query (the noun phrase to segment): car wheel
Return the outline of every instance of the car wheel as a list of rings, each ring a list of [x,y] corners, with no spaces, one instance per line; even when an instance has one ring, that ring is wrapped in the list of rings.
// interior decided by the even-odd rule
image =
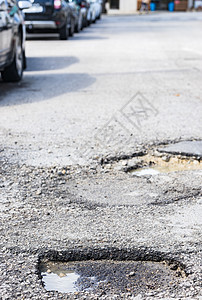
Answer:
[[[96,23],[96,16],[94,16],[92,23]]]
[[[82,29],[82,23],[80,23],[79,19],[78,22],[75,26],[75,33],[79,33]]]
[[[91,13],[89,21],[89,27],[92,23],[92,19],[93,17]]]
[[[23,69],[26,69],[27,67],[27,61],[25,53],[25,51],[23,51]]]
[[[16,82],[21,80],[22,79],[23,71],[23,63],[24,59],[23,56],[23,52],[22,43],[21,34],[19,33],[16,39],[14,57],[12,63],[1,72],[2,78],[4,81],[9,82]]]
[[[71,36],[71,38],[74,34],[75,23],[73,19],[71,19],[71,21],[69,31],[69,36]]]
[[[67,40],[69,36],[69,32],[68,23],[67,20],[63,27],[60,28],[59,31],[60,40]]]
[[[82,30],[83,18],[82,14],[79,15],[78,23],[76,27],[76,32],[80,32]]]
[[[83,28],[86,27],[87,27],[87,18],[86,16],[83,20]]]

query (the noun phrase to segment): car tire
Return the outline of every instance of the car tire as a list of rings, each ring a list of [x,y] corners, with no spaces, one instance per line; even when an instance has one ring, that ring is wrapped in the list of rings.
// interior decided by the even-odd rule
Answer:
[[[75,27],[75,32],[78,33],[82,30],[83,17],[82,14],[80,14],[78,20],[78,22]]]
[[[92,22],[94,25],[96,22],[96,15]]]
[[[91,13],[90,18],[88,21],[88,25],[89,27],[92,23],[92,15]]]
[[[88,23],[87,25],[87,18],[86,16],[83,20],[83,27],[82,25],[83,28],[87,27]]]
[[[75,29],[75,23],[73,19],[71,19],[69,31],[69,36],[72,37],[73,37]]]
[[[4,69],[1,73],[3,81],[8,82],[17,82],[21,80],[23,75],[24,63],[24,57],[23,53],[22,42],[21,33],[19,33],[16,39],[14,57],[12,63]]]
[[[68,23],[66,20],[66,22],[59,30],[59,34],[60,40],[67,40],[69,36],[69,32]]]
[[[23,51],[23,69],[25,70],[27,67],[27,59],[26,58],[25,51]]]

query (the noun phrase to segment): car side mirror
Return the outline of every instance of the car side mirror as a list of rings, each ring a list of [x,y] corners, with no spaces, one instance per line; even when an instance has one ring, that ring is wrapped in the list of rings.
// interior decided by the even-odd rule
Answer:
[[[21,10],[30,8],[32,5],[32,3],[30,1],[26,0],[21,0],[19,1],[18,2],[18,6]]]

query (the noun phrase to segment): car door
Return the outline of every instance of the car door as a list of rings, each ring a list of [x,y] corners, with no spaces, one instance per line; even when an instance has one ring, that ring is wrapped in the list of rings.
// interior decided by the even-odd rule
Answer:
[[[9,14],[9,10],[8,12],[9,6],[7,0],[0,0],[0,63],[1,65],[5,64],[7,58],[11,50],[12,36],[12,19],[10,15]]]
[[[4,60],[6,44],[5,40],[6,38],[5,29],[6,31],[6,8],[7,8],[6,4],[4,0],[0,0],[0,65],[2,65]]]

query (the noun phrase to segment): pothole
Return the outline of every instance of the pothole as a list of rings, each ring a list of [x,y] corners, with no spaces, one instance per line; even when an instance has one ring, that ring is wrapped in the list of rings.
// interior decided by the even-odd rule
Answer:
[[[169,265],[165,262],[139,261],[124,261],[102,260],[97,260],[66,262],[53,261],[43,260],[40,264],[39,268],[41,273],[43,285],[47,291],[56,291],[64,293],[86,292],[111,294],[112,293],[124,293],[131,292],[134,294],[155,290],[159,291],[165,288],[175,289],[180,280],[185,276],[184,271],[176,264]]]
[[[124,169],[125,172],[129,172],[133,175],[138,176],[153,175],[157,175],[161,173],[165,173],[176,172],[191,170],[201,170],[202,168],[202,164],[201,160],[195,159],[188,159],[185,157],[180,157],[165,155],[157,156],[150,154],[148,154],[143,157],[141,157],[141,161],[139,162],[133,160],[127,163]]]

